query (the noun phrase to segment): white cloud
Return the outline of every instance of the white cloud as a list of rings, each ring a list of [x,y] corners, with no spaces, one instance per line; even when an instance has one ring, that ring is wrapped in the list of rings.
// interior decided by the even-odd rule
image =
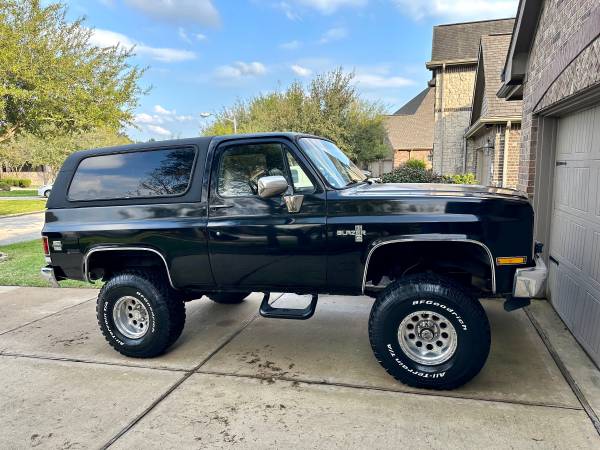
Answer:
[[[512,17],[516,16],[518,0],[432,0],[428,1],[402,0],[393,0],[400,11],[416,20],[420,20],[429,17],[439,18],[452,21],[472,20],[502,18],[507,17]]]
[[[286,16],[290,20],[296,21],[301,20],[303,15],[309,14],[309,10],[315,10],[324,15],[330,15],[337,12],[340,9],[348,7],[363,7],[368,4],[368,0],[283,0],[275,3],[275,7],[281,10]],[[418,2],[423,0],[414,0]]]
[[[196,33],[195,36],[196,40],[201,41],[203,41],[207,39],[207,36],[201,33]]]
[[[147,128],[149,131],[155,134],[162,136],[169,136],[172,134],[171,131],[163,127],[156,125],[148,125]]]
[[[332,28],[325,32],[319,41],[319,43],[324,44],[335,41],[342,40],[348,36],[348,30],[343,27],[336,27]]]
[[[354,78],[355,83],[361,87],[368,88],[397,88],[409,86],[416,83],[412,80],[398,76],[387,76],[379,74],[359,73]]]
[[[158,61],[167,63],[174,62],[178,62],[195,59],[197,55],[192,51],[170,48],[160,48],[148,46],[141,42],[136,41],[123,34],[103,29],[94,29],[90,41],[92,45],[100,47],[109,47],[119,45],[128,49],[135,46],[135,53],[142,56],[146,56]]]
[[[346,7],[360,7],[365,6],[368,2],[368,0],[295,0],[296,3],[315,9],[324,14],[331,14],[337,11],[338,9]]]
[[[224,79],[238,79],[243,77],[258,76],[266,73],[266,69],[265,65],[259,62],[252,62],[248,63],[239,61],[231,65],[227,65],[217,68],[216,73],[216,77]]]
[[[276,4],[277,9],[278,8],[282,11],[289,20],[296,21],[301,19],[301,17],[299,13],[296,8],[295,8],[289,3],[285,1],[282,1]]]
[[[165,108],[158,104],[156,105],[155,105],[153,109],[155,113],[159,114],[168,115],[173,115],[177,112],[174,110],[169,110]]]
[[[291,70],[297,75],[302,77],[306,77],[311,75],[313,71],[308,68],[295,64],[291,66]]]
[[[187,42],[185,43],[191,44],[192,42],[190,38],[187,34],[184,28],[180,27],[178,29],[178,35],[182,41]]]
[[[218,26],[220,22],[219,12],[214,6],[211,0],[124,0],[128,5],[153,18],[163,21],[180,24],[187,23],[194,23],[206,26]]]
[[[162,119],[158,117],[145,113],[140,113],[135,115],[134,120],[136,124],[150,124],[157,123],[157,121]],[[162,121],[158,122],[158,123],[162,123]]]
[[[279,45],[280,48],[287,50],[294,50],[299,48],[302,46],[302,42],[301,42],[297,40],[293,40],[293,41],[286,42]]]
[[[134,123],[142,128],[150,129],[151,126],[155,127],[169,123],[181,122],[189,122],[195,120],[194,115],[184,114],[176,115],[176,109],[170,110],[158,104],[153,107],[154,114],[144,113],[146,112],[139,113],[134,116]]]

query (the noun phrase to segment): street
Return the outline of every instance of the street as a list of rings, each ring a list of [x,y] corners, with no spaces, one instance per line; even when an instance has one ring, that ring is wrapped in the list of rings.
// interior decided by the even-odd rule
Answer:
[[[35,213],[17,216],[7,217],[0,217],[0,245],[4,245],[41,238],[41,231],[44,221],[44,212]]]

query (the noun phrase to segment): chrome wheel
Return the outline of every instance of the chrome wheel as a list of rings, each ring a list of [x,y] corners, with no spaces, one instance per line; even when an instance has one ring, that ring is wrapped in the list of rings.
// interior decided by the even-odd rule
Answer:
[[[149,325],[149,312],[145,305],[138,299],[132,296],[125,296],[118,299],[113,309],[113,320],[118,331],[128,338],[133,339],[138,339],[144,336],[147,332]]]
[[[412,360],[420,364],[427,365],[438,365],[443,363],[450,359],[456,351],[457,345],[457,336],[455,328],[449,320],[441,314],[430,311],[417,311],[405,317],[400,324],[398,331],[398,338],[399,344],[404,353]]]

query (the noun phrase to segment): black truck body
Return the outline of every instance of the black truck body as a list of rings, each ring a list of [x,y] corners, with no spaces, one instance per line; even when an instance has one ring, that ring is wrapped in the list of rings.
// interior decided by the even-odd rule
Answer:
[[[389,285],[415,274],[438,274],[477,297],[502,297],[513,302],[515,297],[525,299],[541,294],[545,270],[533,247],[533,210],[527,198],[517,191],[490,187],[455,185],[382,184],[370,179],[353,179],[344,187],[328,171],[331,142],[312,136],[294,133],[267,133],[263,134],[205,137],[130,145],[76,152],[66,160],[56,179],[47,206],[43,236],[47,241],[47,266],[41,272],[49,279],[108,280],[131,269],[160,271],[174,297],[185,300],[200,297],[252,292],[291,292],[305,294],[381,295]],[[262,195],[284,177],[288,188],[274,196]],[[256,168],[261,175],[249,181],[236,179]],[[327,149],[318,153],[306,143]],[[127,191],[135,182],[140,185]]]

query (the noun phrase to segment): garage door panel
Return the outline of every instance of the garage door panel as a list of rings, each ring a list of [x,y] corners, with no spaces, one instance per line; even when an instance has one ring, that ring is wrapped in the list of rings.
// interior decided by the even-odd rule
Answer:
[[[572,332],[596,362],[600,365],[600,143],[600,106],[561,118],[558,123],[556,157],[560,164],[556,165],[554,184],[554,197],[550,241],[550,254],[556,262],[550,263],[550,281],[549,286],[551,302]]]
[[[595,282],[600,283],[600,232],[594,232],[592,241],[591,250],[591,258],[589,266],[590,270],[589,274]]]
[[[586,228],[568,215],[563,213],[558,213],[552,225],[551,246],[551,255],[558,260],[562,262],[567,262],[579,269],[583,270],[584,254],[586,238]]]

